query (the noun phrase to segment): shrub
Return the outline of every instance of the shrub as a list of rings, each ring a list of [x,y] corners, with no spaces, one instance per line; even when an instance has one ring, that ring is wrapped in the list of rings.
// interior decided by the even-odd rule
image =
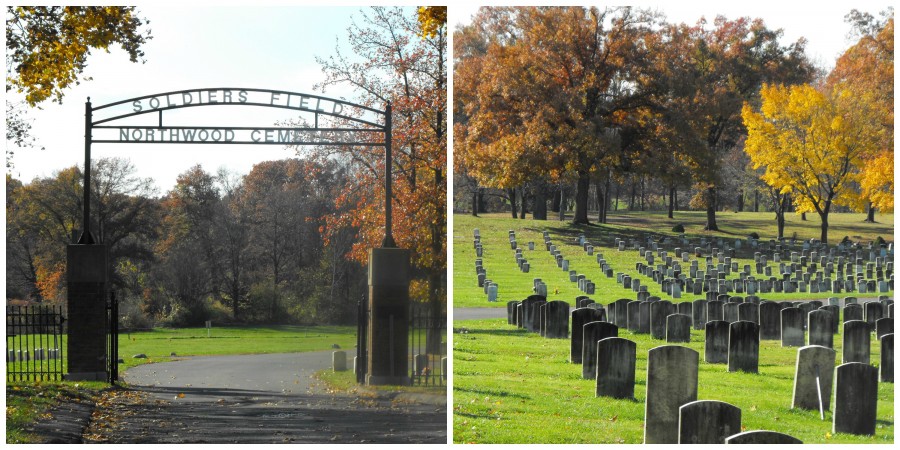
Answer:
[[[685,231],[683,224],[678,224],[672,228],[672,231],[675,232],[680,233],[684,233]]]
[[[760,238],[758,233],[757,232],[753,232],[748,235],[749,238],[756,239],[758,240]]]

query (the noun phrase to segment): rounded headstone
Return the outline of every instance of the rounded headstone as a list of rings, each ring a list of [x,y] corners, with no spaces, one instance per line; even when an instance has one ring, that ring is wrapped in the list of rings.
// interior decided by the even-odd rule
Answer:
[[[871,435],[875,434],[878,385],[878,369],[865,363],[857,362],[852,362],[839,365],[835,372],[835,400],[833,418],[833,432],[863,435]]]
[[[830,410],[833,374],[835,365],[836,352],[831,348],[815,345],[798,348],[795,370],[795,375],[793,391],[792,408],[808,409],[818,411],[820,406],[819,402],[821,397],[823,410]]]
[[[582,362],[583,332],[583,325],[590,322],[605,320],[605,316],[602,310],[587,307],[589,308],[580,308],[576,309],[571,312],[571,319],[572,333],[570,341],[570,362],[579,364]]]
[[[728,363],[728,344],[730,325],[728,322],[719,320],[707,322],[705,326],[705,361],[708,363]]]
[[[728,403],[714,400],[699,400],[682,405],[679,409],[679,444],[724,444],[726,438],[741,431],[741,410],[735,406]]]
[[[803,312],[798,308],[786,308],[781,310],[781,333],[782,347],[802,347],[805,343],[805,335],[803,329]]]
[[[730,324],[728,347],[728,371],[731,372],[739,371],[753,373],[758,373],[759,355],[759,329],[758,325],[752,322],[744,321],[738,321]]]
[[[678,444],[678,429],[679,409],[682,405],[697,400],[699,359],[699,354],[691,348],[672,345],[667,345],[650,349],[648,354],[645,411],[644,444]]]
[[[880,350],[881,359],[879,369],[880,376],[879,377],[881,382],[893,383],[893,371],[894,367],[893,360],[893,346],[894,334],[890,333],[880,337],[881,351]]]
[[[868,324],[864,321],[860,320],[852,320],[844,322],[842,335],[843,335],[842,363],[857,362],[865,364],[869,364],[870,360],[870,351],[871,337]]]
[[[690,342],[691,318],[690,316],[683,314],[670,314],[666,320],[666,341],[670,343],[686,343]]]
[[[830,311],[817,309],[808,313],[808,345],[813,345],[833,348],[833,335],[832,331],[833,323],[833,319]]]
[[[630,399],[634,398],[636,355],[636,344],[629,340],[617,337],[610,337],[599,340],[597,344],[597,362],[596,393],[597,397],[605,396],[609,397]]]
[[[602,339],[610,337],[618,337],[618,327],[608,322],[596,321],[584,324],[583,329],[582,356],[582,375],[584,379],[595,379],[596,373],[597,342]]]
[[[730,436],[725,441],[726,444],[803,444],[802,441],[792,436],[778,432],[765,430],[754,430],[744,432]]]

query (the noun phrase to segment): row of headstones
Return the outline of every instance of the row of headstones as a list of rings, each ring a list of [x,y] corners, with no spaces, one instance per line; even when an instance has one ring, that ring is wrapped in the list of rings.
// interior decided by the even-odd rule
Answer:
[[[59,348],[48,349],[40,348],[35,348],[33,354],[33,360],[50,360],[59,359],[61,355]],[[11,349],[7,351],[6,362],[17,362],[32,361],[32,354],[27,350],[13,350]]]
[[[572,336],[570,361],[582,364],[582,376],[587,379],[596,379],[596,395],[618,398],[633,398],[636,343],[618,337],[618,327],[606,321],[606,312],[601,306],[582,299],[580,303],[586,306],[572,311]],[[712,363],[721,362],[710,347],[723,347],[727,349],[728,371],[757,372],[759,348],[758,325],[752,322],[740,321],[730,324],[723,321],[706,323],[707,335],[706,361]],[[874,392],[867,384],[845,389],[836,389],[834,426],[836,431],[861,434],[874,434],[874,407],[868,407],[877,401],[877,369],[873,368],[876,374]],[[568,327],[553,323],[555,318],[567,317],[568,303],[561,301],[548,302],[534,296],[521,302],[508,303],[509,323],[518,323],[531,331],[539,329],[544,337],[564,337]],[[799,352],[793,406],[813,409],[810,403],[809,386],[815,386],[815,380],[810,381],[808,377],[826,368],[830,374],[834,363],[834,351],[821,346],[803,347],[831,350],[831,367],[827,368],[816,359],[817,370],[809,369],[809,365],[799,358],[806,353]],[[882,381],[893,382],[893,333],[882,336]],[[679,436],[691,443],[716,443],[691,437],[698,433],[695,429]],[[871,410],[872,421],[861,420],[859,415],[845,412],[861,409]],[[860,390],[875,393],[860,398],[839,393]],[[683,316],[681,328],[688,328],[685,315],[674,314],[668,320]],[[727,339],[723,340],[717,333],[727,325]],[[830,380],[819,380],[819,386],[825,385],[830,392]],[[650,398],[650,369],[648,365],[648,403]],[[846,362],[841,367],[851,364],[868,365],[864,362]],[[870,383],[871,377],[861,379],[860,384]],[[852,375],[845,378],[851,383],[855,380]],[[871,432],[867,427],[871,421]]]
[[[474,244],[476,252],[475,267],[478,286],[482,288],[489,302],[496,302],[499,295],[499,286],[494,282],[487,278],[487,274],[486,270],[483,266],[483,245],[481,242],[480,230],[476,228],[474,231]]]
[[[421,376],[427,376],[430,369],[429,359],[429,355],[423,354],[415,354],[413,358],[413,370],[416,375]],[[332,371],[337,372],[348,370],[348,354],[342,350],[332,351]],[[447,357],[441,357],[441,378],[446,381],[448,373],[447,368]],[[355,374],[357,371],[357,366],[359,362],[359,358],[354,355],[352,369]]]
[[[733,405],[715,400],[697,401],[699,362],[699,354],[690,348],[667,345],[651,349],[648,354],[647,387],[645,410],[644,442],[650,444],[681,443],[709,444],[734,443],[741,430],[741,410]],[[858,362],[845,363],[834,369],[834,351],[823,347],[811,346],[799,349],[792,407],[818,409],[830,404],[830,398],[820,404],[816,384],[831,393],[831,374],[834,373],[834,399],[833,432],[873,435],[875,431],[877,404],[877,368]],[[751,443],[800,443],[795,439],[778,433],[760,436]]]

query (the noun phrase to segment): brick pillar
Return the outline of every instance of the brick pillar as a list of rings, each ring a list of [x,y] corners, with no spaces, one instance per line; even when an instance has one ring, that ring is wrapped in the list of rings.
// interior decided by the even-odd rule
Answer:
[[[103,245],[67,245],[67,256],[68,316],[67,320],[68,336],[67,346],[68,358],[68,369],[67,380],[106,380],[106,327],[106,306],[108,274],[108,262],[107,247]]]
[[[369,260],[369,308],[370,312],[368,328],[368,361],[366,385],[407,385],[411,382],[408,373],[409,292],[409,251],[404,249],[390,248],[370,249]]]

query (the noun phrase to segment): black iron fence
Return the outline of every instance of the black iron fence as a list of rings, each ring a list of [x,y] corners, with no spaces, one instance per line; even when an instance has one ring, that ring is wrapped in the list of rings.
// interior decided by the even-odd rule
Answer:
[[[447,383],[446,359],[447,351],[447,316],[443,308],[437,311],[429,305],[423,304],[412,304],[409,310],[409,374],[411,385],[442,387]],[[364,297],[358,304],[357,349],[355,368],[356,379],[359,384],[365,384],[367,365],[367,343],[369,316],[368,303]]]
[[[62,380],[64,371],[64,358],[65,340],[63,306],[54,306],[37,305],[33,306],[6,306],[6,327],[7,343],[6,347],[7,381]]]
[[[109,297],[107,304],[107,350],[106,354],[107,362],[107,382],[114,384],[118,379],[118,337],[119,333],[118,320],[118,300],[115,291],[111,291]]]
[[[410,367],[410,374],[411,384],[421,386],[445,386],[447,379],[446,366],[447,344],[447,316],[443,308],[436,308],[428,304],[413,304],[410,308],[409,345],[411,362]]]

